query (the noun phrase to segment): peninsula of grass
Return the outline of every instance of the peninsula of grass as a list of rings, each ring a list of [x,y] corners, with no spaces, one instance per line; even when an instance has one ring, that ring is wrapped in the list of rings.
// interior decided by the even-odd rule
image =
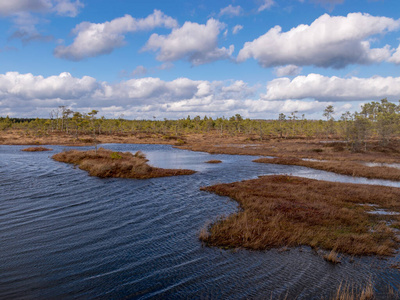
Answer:
[[[400,181],[400,169],[390,167],[382,166],[369,167],[361,163],[349,161],[310,161],[291,157],[293,158],[261,158],[252,161],[259,163],[277,164],[286,165],[294,165],[307,167],[311,168],[335,173],[343,175],[353,176],[358,177],[363,177],[373,179],[382,179],[387,180]]]
[[[223,162],[220,160],[208,160],[210,161],[206,161],[206,163],[213,164],[218,164]]]
[[[201,231],[200,238],[206,245],[227,248],[243,248],[257,250],[286,247],[294,247],[305,245],[320,249],[353,255],[391,255],[398,247],[398,240],[396,236],[396,226],[400,220],[400,215],[384,215],[367,213],[377,207],[394,212],[400,212],[400,189],[391,187],[338,183],[322,181],[283,175],[272,175],[250,180],[226,184],[219,184],[201,189],[223,196],[227,196],[237,201],[240,205],[239,212],[217,221],[208,228]]]
[[[48,151],[52,151],[53,149],[42,147],[30,147],[28,148],[23,149],[20,151],[31,152],[37,152]]]
[[[59,153],[52,156],[53,159],[57,161],[78,165],[80,169],[88,171],[91,176],[95,176],[103,178],[113,177],[120,178],[145,179],[151,178],[184,175],[190,175],[196,172],[192,170],[182,169],[163,169],[150,166],[144,154],[139,151],[134,154],[127,152],[115,152],[101,148],[97,152],[94,150],[85,151],[71,150]]]

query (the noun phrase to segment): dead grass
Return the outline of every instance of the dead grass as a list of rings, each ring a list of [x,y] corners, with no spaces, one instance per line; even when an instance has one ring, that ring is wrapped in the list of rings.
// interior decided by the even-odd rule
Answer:
[[[393,229],[386,225],[388,218],[398,220],[399,216],[389,216],[368,214],[367,211],[373,209],[369,206],[360,204],[376,204],[391,211],[400,211],[400,189],[389,187],[350,184],[327,182],[289,176],[265,176],[257,179],[227,184],[221,184],[201,189],[224,196],[228,196],[239,202],[241,210],[237,213],[216,222],[209,228],[209,236],[203,234],[201,240],[210,246],[234,248],[240,247],[257,250],[305,245],[339,253],[346,253],[352,255],[391,255],[398,247],[398,240]]]
[[[327,261],[331,263],[336,264],[341,263],[340,256],[339,257],[338,253],[333,250],[332,249],[329,253],[329,254],[324,255],[323,258]]]
[[[218,164],[223,162],[220,160],[208,160],[210,161],[206,161],[206,163],[213,164]]]
[[[289,157],[291,158],[275,158],[271,159],[267,158],[262,158],[254,160],[254,162],[263,163],[301,166],[332,172],[339,174],[351,176],[379,179],[391,180],[396,181],[400,181],[400,169],[382,166],[369,167],[357,162],[345,161],[325,161],[321,162],[317,161],[305,161],[301,159],[297,158]]]
[[[29,152],[33,152],[48,151],[52,151],[53,149],[42,147],[30,147],[28,148],[22,149],[21,151]]]
[[[374,289],[372,281],[369,281],[366,286],[362,287],[363,288],[358,288],[348,284],[345,284],[341,283],[338,288],[336,294],[332,299],[333,300],[368,300],[375,299],[375,296]]]
[[[195,171],[183,169],[163,169],[153,167],[147,164],[147,160],[144,154],[139,151],[135,154],[128,152],[115,152],[101,148],[96,153],[95,150],[83,151],[71,150],[53,155],[52,158],[57,161],[78,165],[80,169],[88,171],[91,176],[95,176],[103,178],[111,177],[124,178],[145,179],[150,178],[183,175],[189,175],[195,173]]]

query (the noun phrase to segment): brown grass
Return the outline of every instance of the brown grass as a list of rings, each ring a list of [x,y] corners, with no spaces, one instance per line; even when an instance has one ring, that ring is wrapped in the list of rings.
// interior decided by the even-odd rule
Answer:
[[[360,163],[347,161],[325,161],[321,162],[317,161],[306,161],[296,158],[290,157],[292,158],[262,158],[254,160],[254,162],[263,163],[301,166],[332,172],[339,174],[360,177],[398,181],[400,181],[400,169],[382,166],[370,167],[364,165]]]
[[[30,147],[28,148],[22,149],[21,151],[29,152],[33,152],[48,151],[52,151],[53,149],[42,147]]]
[[[340,257],[337,252],[336,252],[333,250],[332,249],[329,253],[329,254],[324,255],[323,258],[327,261],[332,263],[335,264],[341,263],[340,258]]]
[[[91,176],[95,176],[103,178],[109,177],[126,178],[142,179],[182,175],[189,175],[195,173],[195,171],[183,169],[166,169],[156,168],[148,165],[144,154],[139,151],[135,154],[128,152],[115,152],[101,148],[96,153],[95,150],[83,151],[71,150],[53,155],[52,158],[57,161],[79,165],[80,169],[88,171]]]
[[[372,281],[369,281],[366,286],[362,287],[361,289],[350,285],[341,283],[338,288],[336,294],[332,299],[335,300],[370,300],[375,299],[375,296],[374,289]],[[387,299],[396,299],[390,297],[391,295],[387,294],[390,298]]]
[[[204,134],[187,134],[172,138],[163,134],[151,133],[139,133],[141,132],[127,133],[101,134],[96,137],[99,143],[147,144],[171,144],[183,149],[206,152],[214,154],[230,154],[264,156],[289,157],[298,157],[344,161],[355,161],[384,162],[391,163],[400,161],[400,140],[394,140],[384,147],[380,145],[378,141],[372,141],[368,142],[367,151],[360,153],[355,153],[348,150],[344,142],[329,140],[329,144],[319,139],[280,139],[272,138],[260,140],[243,133],[235,135],[225,134],[221,135],[212,131]],[[23,130],[14,129],[10,130],[0,131],[0,144],[11,145],[66,145],[81,146],[94,144],[92,135],[79,135],[79,140],[63,132],[47,132],[46,134],[38,136]]]
[[[220,160],[208,160],[210,161],[206,161],[206,163],[214,164],[218,164],[223,162]]]
[[[234,248],[239,247],[257,250],[305,245],[317,248],[355,255],[391,255],[398,247],[398,242],[394,230],[385,224],[388,218],[398,220],[399,216],[374,215],[366,213],[374,207],[359,204],[376,204],[391,211],[400,211],[400,189],[389,187],[350,184],[327,182],[289,176],[265,176],[257,179],[227,184],[221,184],[201,189],[224,196],[228,196],[239,202],[241,210],[237,213],[216,222],[209,228],[209,237],[203,234],[202,241],[211,246]]]

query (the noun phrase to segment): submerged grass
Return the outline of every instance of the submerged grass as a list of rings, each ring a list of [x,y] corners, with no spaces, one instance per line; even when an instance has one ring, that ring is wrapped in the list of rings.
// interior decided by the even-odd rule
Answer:
[[[206,163],[213,164],[218,164],[223,162],[220,160],[208,160],[210,161],[206,161]]]
[[[31,147],[23,149],[20,151],[31,152],[36,152],[47,151],[51,151],[54,149],[51,149],[43,147]]]
[[[271,164],[294,165],[301,166],[332,172],[339,174],[352,176],[369,178],[374,179],[383,179],[387,180],[400,181],[400,169],[390,167],[380,166],[373,167],[369,167],[360,163],[348,161],[308,161],[297,158],[292,157],[290,158],[262,158],[254,160],[254,162]]]
[[[202,232],[200,239],[208,245],[213,246],[233,248],[240,247],[257,250],[305,245],[326,250],[334,250],[334,253],[346,253],[352,255],[391,255],[398,247],[398,241],[395,230],[387,225],[389,218],[398,221],[399,216],[370,215],[366,211],[374,209],[372,206],[359,204],[376,204],[391,211],[400,211],[400,189],[389,187],[328,182],[289,176],[279,176],[266,176],[256,179],[227,184],[222,184],[201,188],[203,190],[230,197],[239,202],[241,209],[238,213],[229,216],[214,223],[209,229],[209,234]]]
[[[182,175],[190,175],[195,173],[195,171],[184,169],[167,169],[157,168],[150,166],[144,154],[139,151],[134,154],[127,152],[115,152],[101,148],[97,152],[94,150],[84,151],[72,150],[59,153],[52,156],[53,159],[57,161],[78,165],[80,169],[88,171],[91,176],[95,176],[103,178],[109,177],[126,178],[142,179]]]

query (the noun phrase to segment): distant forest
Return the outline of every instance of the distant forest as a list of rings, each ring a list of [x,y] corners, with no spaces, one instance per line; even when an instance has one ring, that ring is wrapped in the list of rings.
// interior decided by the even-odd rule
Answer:
[[[323,138],[344,140],[352,150],[359,150],[366,146],[368,140],[377,140],[385,147],[391,140],[397,138],[400,132],[400,106],[390,102],[385,98],[377,102],[368,103],[362,106],[360,112],[351,113],[347,112],[335,120],[334,116],[334,106],[328,105],[323,112],[324,120],[308,120],[302,115],[295,111],[287,115],[280,113],[277,120],[255,120],[244,118],[239,114],[227,118],[195,117],[189,117],[177,120],[127,120],[122,118],[108,119],[98,116],[98,111],[94,110],[88,113],[84,113],[73,111],[64,106],[60,106],[52,111],[48,119],[28,119],[0,117],[0,130],[22,130],[38,136],[61,133],[68,134],[78,139],[80,135],[120,135],[144,133],[161,135],[165,138],[182,136],[188,134],[207,134],[211,133],[223,136],[247,135],[252,140],[264,140],[274,138]]]

